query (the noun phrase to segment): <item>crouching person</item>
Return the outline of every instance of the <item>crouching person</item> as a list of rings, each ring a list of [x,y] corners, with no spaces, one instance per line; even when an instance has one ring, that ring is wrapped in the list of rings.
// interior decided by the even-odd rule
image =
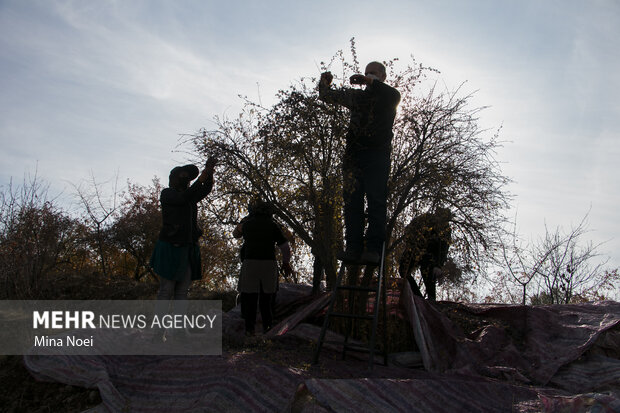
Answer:
[[[245,323],[245,332],[247,336],[254,336],[257,311],[257,303],[260,309],[263,326],[263,332],[267,332],[272,326],[273,318],[273,298],[277,290],[278,280],[278,267],[275,252],[276,245],[281,249],[283,264],[283,269],[287,277],[292,271],[290,263],[291,251],[289,243],[282,228],[272,219],[272,209],[269,203],[259,200],[250,203],[249,214],[235,229],[232,235],[236,238],[243,238],[244,242],[242,250],[242,266],[238,289],[241,297],[241,310]]]
[[[405,229],[405,249],[399,261],[399,270],[401,277],[406,278],[414,294],[423,297],[419,286],[412,275],[419,268],[428,299],[432,301],[436,301],[436,285],[441,278],[445,278],[450,274],[444,274],[444,266],[448,261],[448,251],[452,241],[452,234],[450,226],[452,214],[449,209],[440,207],[433,213],[425,213],[414,218]],[[460,277],[460,272],[450,260],[450,268],[453,276]]]

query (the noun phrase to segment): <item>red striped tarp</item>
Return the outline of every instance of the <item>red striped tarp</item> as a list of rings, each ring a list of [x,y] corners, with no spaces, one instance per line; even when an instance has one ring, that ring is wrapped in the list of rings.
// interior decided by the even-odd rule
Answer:
[[[325,309],[325,294],[310,302],[306,296],[300,308],[291,301],[285,304],[296,311],[269,337],[292,354],[301,349],[294,360],[275,362],[251,349],[217,356],[172,357],[155,356],[25,356],[25,363],[35,378],[99,389],[103,403],[91,412],[276,412],[280,411],[329,412],[524,412],[620,412],[620,303],[608,302],[578,305],[533,307],[498,305],[450,305],[451,311],[490,322],[475,331],[465,331],[442,311],[442,304],[432,304],[406,293],[400,297],[416,328],[418,345],[426,350],[426,370],[376,366],[372,374],[367,373],[365,360],[340,360],[339,353],[327,347],[322,353],[319,366],[309,367],[312,356],[308,340],[317,340],[320,327],[297,323]],[[235,334],[244,324],[234,310],[224,318],[224,334]]]

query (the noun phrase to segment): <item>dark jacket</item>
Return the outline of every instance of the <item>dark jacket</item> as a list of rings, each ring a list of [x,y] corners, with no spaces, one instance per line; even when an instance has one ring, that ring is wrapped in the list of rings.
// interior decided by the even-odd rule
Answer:
[[[410,258],[416,266],[429,267],[440,267],[444,265],[447,259],[448,253],[452,240],[452,235],[449,218],[437,214],[429,213],[425,213],[413,219],[405,229],[406,239],[406,250],[405,254],[409,254]]]
[[[159,239],[170,243],[176,246],[195,244],[203,233],[197,224],[197,204],[209,194],[213,186],[213,180],[212,178],[203,183],[197,180],[187,189],[182,191],[171,188],[165,188],[161,193],[160,200],[162,208],[162,228],[159,235]]]
[[[350,109],[350,122],[347,137],[347,152],[354,152],[369,150],[389,150],[393,134],[392,129],[396,113],[396,109],[400,101],[400,93],[394,88],[382,82],[376,80],[363,90],[359,89],[344,88],[335,90],[319,83],[319,99],[327,103],[339,104]]]
[[[241,254],[241,259],[270,260],[275,260],[275,246],[284,244],[287,240],[280,226],[274,221],[270,215],[256,214],[252,214],[242,220],[242,234],[244,241]]]

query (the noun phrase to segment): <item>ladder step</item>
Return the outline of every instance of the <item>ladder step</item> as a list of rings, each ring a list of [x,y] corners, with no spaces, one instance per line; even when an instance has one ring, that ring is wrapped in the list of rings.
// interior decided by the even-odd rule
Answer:
[[[377,292],[378,288],[376,287],[367,287],[359,286],[345,285],[341,285],[343,286],[338,286],[337,289],[348,290],[358,291]]]
[[[371,351],[369,347],[359,344],[344,343],[342,340],[336,341],[338,340],[326,340],[322,343],[326,344],[330,344],[342,346],[347,350],[357,351],[362,352],[369,352]],[[375,349],[375,353],[379,353],[380,349]]]
[[[350,318],[361,319],[373,320],[375,318],[371,315],[361,315],[355,314],[345,313],[332,312],[332,313],[327,315],[334,317]]]
[[[350,350],[360,352],[365,352],[370,353],[372,350],[367,346],[357,345],[348,343],[343,345],[346,350]],[[379,349],[375,349],[374,352],[379,353]]]
[[[324,340],[324,344],[330,344],[334,345],[341,346],[345,345],[345,343],[343,339],[337,340],[333,339],[335,340]]]

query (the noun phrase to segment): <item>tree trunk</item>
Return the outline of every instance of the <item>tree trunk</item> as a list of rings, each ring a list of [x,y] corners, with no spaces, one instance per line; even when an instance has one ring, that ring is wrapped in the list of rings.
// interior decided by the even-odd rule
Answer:
[[[324,273],[324,269],[320,259],[316,255],[314,256],[313,271],[313,275],[312,294],[318,294],[320,291],[320,286],[322,278]]]

